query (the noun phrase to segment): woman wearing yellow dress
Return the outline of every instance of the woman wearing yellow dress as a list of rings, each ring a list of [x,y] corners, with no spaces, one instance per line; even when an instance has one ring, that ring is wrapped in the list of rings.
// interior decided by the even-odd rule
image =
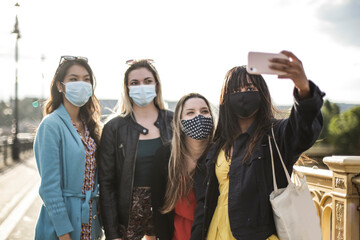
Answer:
[[[273,128],[277,142],[289,173],[291,173],[293,166],[300,154],[312,146],[318,137],[322,128],[322,122],[321,108],[324,95],[315,84],[307,79],[301,62],[292,52],[282,51],[289,59],[271,59],[271,69],[285,72],[277,78],[288,78],[292,80],[295,86],[294,93],[295,102],[288,119],[274,119],[273,108],[269,91],[262,76],[248,74],[244,66],[232,68],[226,75],[220,98],[219,111],[219,118],[214,138],[214,144],[209,151],[204,164],[199,166],[206,166],[208,173],[206,179],[195,179],[199,189],[206,189],[201,196],[197,194],[197,204],[192,231],[191,239],[226,240],[231,239],[252,240],[277,239],[271,204],[268,197],[273,190],[270,150],[267,140],[268,133]],[[274,157],[276,177],[278,186],[284,187],[288,184],[278,156],[276,153]]]

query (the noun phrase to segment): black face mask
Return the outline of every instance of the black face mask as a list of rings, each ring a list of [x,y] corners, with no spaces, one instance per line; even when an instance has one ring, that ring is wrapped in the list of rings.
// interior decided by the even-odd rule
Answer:
[[[249,91],[247,92],[240,92],[234,93],[230,95],[230,100],[231,108],[234,112],[234,113],[240,117],[246,118],[249,117],[255,112],[259,109],[261,99],[258,91]]]

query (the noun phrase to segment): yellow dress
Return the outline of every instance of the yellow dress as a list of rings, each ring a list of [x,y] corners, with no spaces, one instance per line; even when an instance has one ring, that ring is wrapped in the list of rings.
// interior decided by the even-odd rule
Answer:
[[[218,156],[215,168],[215,172],[219,183],[219,190],[220,194],[218,198],[217,206],[214,213],[209,229],[207,237],[207,240],[236,240],[232,234],[230,227],[228,212],[228,199],[229,183],[229,179],[228,175],[231,162],[231,158],[228,162],[226,159],[225,153],[222,149]],[[279,240],[275,235],[273,235],[266,239],[269,240]]]

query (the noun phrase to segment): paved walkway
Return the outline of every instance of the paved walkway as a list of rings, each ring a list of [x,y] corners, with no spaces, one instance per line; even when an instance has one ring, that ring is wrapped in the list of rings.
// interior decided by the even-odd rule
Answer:
[[[31,157],[17,164],[8,167],[0,173],[0,240],[33,240],[35,227],[42,203],[42,201],[38,194],[38,191],[40,183],[40,177],[36,166],[35,157]]]
[[[42,202],[38,195],[38,191],[40,180],[40,178],[36,168],[35,159],[32,157],[12,166],[1,172],[0,177],[0,239],[34,239],[34,230],[36,222]]]

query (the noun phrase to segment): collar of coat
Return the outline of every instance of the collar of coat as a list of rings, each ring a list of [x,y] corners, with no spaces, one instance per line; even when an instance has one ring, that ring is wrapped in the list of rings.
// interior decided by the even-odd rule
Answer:
[[[56,114],[64,124],[71,134],[76,140],[78,143],[82,145],[81,137],[80,136],[76,130],[73,125],[70,117],[66,109],[63,104],[59,104],[61,105],[54,111],[54,114]]]

